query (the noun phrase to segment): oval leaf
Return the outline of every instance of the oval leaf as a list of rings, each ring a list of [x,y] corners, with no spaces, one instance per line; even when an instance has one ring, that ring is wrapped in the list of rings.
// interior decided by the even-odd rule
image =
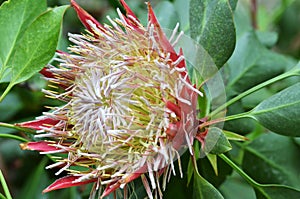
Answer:
[[[297,137],[300,136],[300,83],[298,83],[276,94],[260,103],[260,104],[251,111],[250,115],[260,123],[267,128],[276,133],[289,136],[293,136]]]
[[[35,0],[12,0],[5,2],[1,5],[0,10],[0,50],[1,48],[0,55],[0,82],[4,82],[9,81],[9,77],[7,77],[10,73],[10,68],[8,64],[8,60],[12,57],[12,53],[16,48],[16,43],[18,43],[22,37],[24,32],[29,25],[43,12],[47,10],[46,0],[41,0],[37,4]]]
[[[295,63],[286,57],[279,54],[271,51],[261,44],[257,37],[256,33],[252,31],[245,33],[237,42],[236,48],[232,56],[228,61],[228,68],[227,66],[229,76],[228,79],[229,80],[226,89],[230,98],[233,95],[235,95],[244,91],[256,85],[276,76],[280,74],[285,70],[286,66],[294,65]]]
[[[51,59],[54,55],[58,42],[62,20],[63,15],[68,6],[62,6],[49,10],[38,17],[26,30],[23,34],[22,38],[16,43],[13,51],[7,62],[7,66],[11,68],[11,74],[10,83],[3,95],[2,98],[6,95],[11,88],[16,84],[26,80],[34,74],[42,69]]]
[[[244,156],[242,166],[245,172],[251,176],[254,180],[260,183],[267,184],[280,184],[293,187],[300,188],[300,182],[299,173],[300,163],[298,160],[300,156],[300,152],[297,145],[294,142],[292,138],[280,135],[273,133],[267,133],[260,136],[250,143],[245,148]]]
[[[194,177],[193,196],[194,199],[206,199],[210,198],[219,199],[223,199],[223,197],[219,191],[212,185],[203,178],[202,176],[198,175],[195,173]]]
[[[221,154],[227,152],[232,149],[231,145],[224,134],[223,134],[222,130],[216,127],[212,127],[210,128],[209,128],[208,132],[205,138],[205,144],[203,148],[205,154],[206,153],[217,154]]]
[[[204,47],[213,59],[216,64],[219,68],[226,62],[231,55],[234,49],[235,45],[235,30],[232,11],[231,6],[227,0],[191,0],[190,5],[190,19],[191,37]]]
[[[261,185],[262,190],[261,191],[261,192],[256,191],[256,195],[258,199],[278,199],[295,198],[300,198],[300,191],[291,187],[279,185]],[[262,192],[264,193],[261,193]]]
[[[49,10],[37,18],[28,28],[24,34],[22,38],[16,45],[16,49],[11,59],[9,60],[8,65],[12,66],[12,75],[11,84],[16,84],[26,80],[30,77],[35,73],[43,68],[45,64],[47,64],[53,56],[55,52],[57,45],[61,26],[63,15],[68,6],[62,6]]]

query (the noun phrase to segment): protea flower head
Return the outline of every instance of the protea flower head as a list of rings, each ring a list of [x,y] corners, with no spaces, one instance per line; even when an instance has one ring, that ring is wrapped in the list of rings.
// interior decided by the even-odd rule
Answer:
[[[24,149],[37,150],[44,154],[64,154],[56,157],[56,162],[46,168],[58,167],[57,176],[65,171],[69,174],[59,179],[43,191],[47,192],[58,189],[90,183],[95,183],[90,198],[94,197],[95,192],[103,187],[102,198],[117,189],[122,188],[135,179],[141,177],[149,198],[162,197],[162,191],[170,174],[175,173],[173,160],[178,159],[180,167],[180,151],[186,147],[192,152],[192,145],[199,123],[196,117],[197,97],[202,94],[192,85],[187,73],[183,51],[176,52],[172,43],[176,38],[167,39],[159,24],[149,3],[148,4],[148,26],[144,27],[124,1],[120,0],[126,11],[126,15],[117,10],[119,18],[113,20],[108,17],[111,25],[101,24],[80,7],[75,1],[70,1],[87,30],[87,34],[69,34],[69,39],[74,45],[69,48],[70,53],[57,51],[58,59],[60,63],[57,67],[48,64],[41,72],[51,84],[52,90],[45,90],[46,96],[66,102],[62,107],[55,107],[36,120],[19,124],[20,126],[35,129],[39,133],[35,136],[44,141],[24,143],[20,146]],[[163,187],[159,182],[159,177],[163,178]],[[174,36],[177,31],[178,27],[174,31]]]

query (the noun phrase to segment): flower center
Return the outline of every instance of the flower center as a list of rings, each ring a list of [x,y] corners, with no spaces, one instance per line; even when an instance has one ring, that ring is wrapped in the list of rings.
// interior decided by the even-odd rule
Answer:
[[[145,50],[140,50],[140,55],[136,54],[129,56],[130,54],[115,56],[107,66],[96,66],[88,69],[78,74],[75,80],[75,87],[72,98],[70,102],[69,115],[69,120],[73,127],[72,131],[74,136],[78,137],[76,144],[81,144],[82,148],[81,150],[100,155],[106,159],[101,159],[99,166],[108,164],[102,161],[123,161],[122,165],[131,163],[134,164],[140,164],[141,159],[155,153],[161,149],[161,144],[165,145],[168,141],[166,131],[171,123],[178,120],[171,111],[166,108],[165,100],[172,102],[176,105],[176,89],[181,82],[178,80],[180,74],[176,71],[171,72],[168,59],[164,59],[159,56],[147,55]],[[124,64],[120,64],[120,57],[130,57],[130,62],[123,60]],[[121,164],[114,164],[114,168],[119,167]]]

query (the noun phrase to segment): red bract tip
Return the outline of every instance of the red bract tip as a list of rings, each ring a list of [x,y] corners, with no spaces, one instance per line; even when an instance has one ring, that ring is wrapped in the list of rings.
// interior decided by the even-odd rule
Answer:
[[[107,186],[106,187],[101,196],[101,198],[102,198],[109,195],[109,194],[113,192],[119,188],[121,184],[118,182],[114,183],[113,183]]]
[[[48,117],[41,119],[27,122],[21,123],[16,124],[16,125],[21,127],[33,129],[38,130],[42,130],[44,126],[45,127],[48,127],[56,125],[59,121],[60,120],[51,119],[53,118],[46,118]]]
[[[48,68],[43,68],[39,73],[48,78],[54,78],[55,77],[53,73],[48,70],[46,69]]]
[[[80,178],[79,176],[65,176],[67,177],[63,177],[57,180],[45,189],[44,188],[43,193],[46,193],[54,190],[66,188],[74,186],[77,186],[86,184],[91,183],[97,181],[97,179],[92,179],[81,182],[73,182]]]
[[[174,61],[179,57],[175,55],[177,54],[176,53],[173,47],[170,43],[168,39],[166,37],[160,26],[158,21],[156,17],[152,8],[151,4],[149,2],[147,3],[148,7],[148,21],[152,24],[154,25],[154,29],[156,30],[158,35],[154,35],[155,37],[159,42],[164,49],[165,50],[170,53],[171,53],[170,58]]]
[[[53,145],[53,142],[45,141],[41,141],[39,142],[35,142],[21,143],[20,146],[22,150],[34,150],[42,152],[44,152],[57,151],[58,149],[58,148],[54,146],[50,146]]]
[[[66,52],[60,50],[56,50],[56,53],[63,55],[65,55],[69,56],[70,54]]]
[[[120,0],[120,1],[126,12],[126,16],[125,16],[122,14],[124,16],[124,20],[125,20],[127,24],[135,29],[135,31],[142,33],[142,32],[139,26],[139,21],[135,14],[133,12],[130,8],[126,3],[124,0]]]
[[[109,195],[109,194],[113,192],[121,186],[121,183],[118,181],[114,183],[112,183],[106,187],[106,188],[101,196],[101,198],[102,198]],[[136,179],[142,175],[142,173],[134,173],[132,174],[127,177],[126,178],[123,183],[127,184],[132,181]],[[142,168],[144,168],[143,166]]]
[[[132,15],[130,16],[134,17],[137,21],[138,19],[136,16],[127,4],[124,0],[120,0],[121,3],[125,10],[127,15]]]
[[[89,21],[90,21],[95,24],[98,29],[104,29],[104,28],[99,22],[83,9],[74,1],[76,0],[71,0],[71,4],[74,8],[80,20],[89,31],[95,35],[97,35],[94,31],[93,29],[88,22]]]

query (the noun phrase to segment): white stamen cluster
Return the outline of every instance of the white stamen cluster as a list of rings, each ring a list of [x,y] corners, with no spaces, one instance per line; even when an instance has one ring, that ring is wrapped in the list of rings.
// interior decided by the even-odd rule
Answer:
[[[69,153],[68,158],[49,166],[49,168],[60,165],[64,165],[58,174],[65,170],[82,177],[78,181],[99,177],[99,184],[110,184],[114,182],[120,182],[122,188],[126,183],[126,178],[135,172],[149,173],[150,185],[144,175],[142,180],[150,197],[152,196],[150,187],[158,190],[158,195],[162,196],[158,179],[160,170],[165,168],[163,188],[169,175],[175,172],[173,163],[174,159],[180,159],[179,151],[182,147],[174,147],[173,140],[167,133],[171,125],[175,126],[179,121],[181,117],[186,115],[185,120],[192,119],[182,123],[182,128],[177,130],[183,131],[185,140],[181,140],[181,146],[187,143],[191,149],[192,136],[195,132],[194,113],[184,113],[180,116],[166,107],[166,100],[176,105],[180,103],[191,107],[190,96],[182,95],[183,88],[187,88],[198,94],[200,94],[182,74],[185,69],[177,66],[185,57],[179,56],[177,60],[172,61],[169,54],[157,41],[154,25],[150,23],[146,29],[136,21],[139,31],[127,23],[122,14],[118,11],[120,18],[113,21],[108,17],[113,27],[106,25],[100,30],[92,22],[88,22],[93,29],[93,34],[82,35],[74,34],[69,34],[70,39],[75,45],[68,49],[75,54],[58,53],[60,65],[59,69],[50,65],[48,70],[54,74],[55,78],[47,78],[53,83],[64,87],[65,92],[59,93],[52,91],[44,91],[50,97],[66,101],[66,106],[55,108],[50,116],[61,121],[54,126],[44,129],[44,135],[58,139],[57,147]],[[86,171],[80,172],[71,169],[71,165],[86,167]]]

